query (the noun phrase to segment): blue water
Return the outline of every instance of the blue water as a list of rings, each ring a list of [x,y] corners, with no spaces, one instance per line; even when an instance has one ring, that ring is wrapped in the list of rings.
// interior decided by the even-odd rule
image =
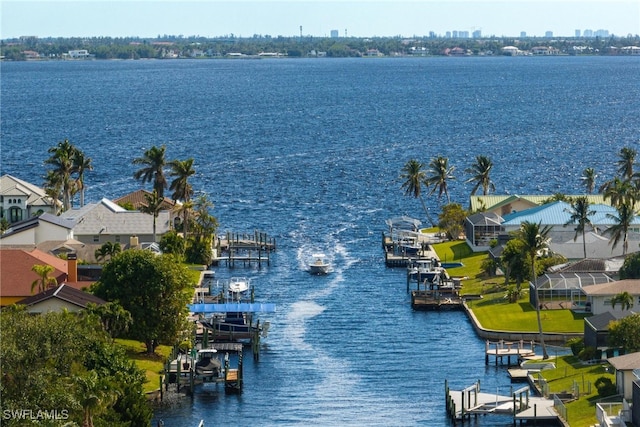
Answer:
[[[226,396],[220,386],[204,385],[194,395],[155,413],[167,426],[190,427],[204,419],[207,425],[448,425],[444,409],[444,379],[454,388],[464,388],[479,379],[484,390],[507,392],[509,385],[505,367],[484,366],[484,343],[475,336],[464,313],[415,313],[410,307],[403,271],[384,268],[380,242],[385,218],[405,214],[426,220],[419,201],[403,196],[398,177],[405,162],[414,156],[426,163],[436,155],[448,156],[458,179],[450,184],[451,200],[468,205],[470,188],[464,172],[477,154],[491,156],[498,193],[523,194],[579,193],[581,170],[593,166],[603,180],[614,174],[617,150],[625,146],[638,147],[640,128],[640,58],[614,57],[501,58],[474,58],[266,60],[246,61],[218,60],[1,63],[1,171],[42,185],[47,149],[66,137],[92,158],[95,170],[87,176],[87,199],[114,198],[139,188],[131,161],[153,145],[167,144],[167,159],[194,157],[197,174],[192,181],[195,190],[210,195],[221,232],[262,230],[277,239],[278,247],[270,266],[218,270],[219,277],[241,275],[253,277],[259,301],[277,303],[277,313],[264,318],[272,323],[258,363],[245,357],[245,390],[241,396]],[[312,276],[305,272],[305,259],[314,252],[325,252],[336,269],[330,276]],[[478,425],[510,425],[510,419],[480,418]],[[427,204],[435,217],[439,209],[437,198],[430,197]]]

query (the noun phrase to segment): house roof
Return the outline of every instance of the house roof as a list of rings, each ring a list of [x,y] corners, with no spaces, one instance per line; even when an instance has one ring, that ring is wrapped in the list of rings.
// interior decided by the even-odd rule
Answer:
[[[608,331],[609,327],[609,323],[618,319],[613,313],[609,312],[604,312],[604,313],[585,318],[585,322],[586,322],[592,326],[594,330],[599,331]]]
[[[21,249],[8,249],[2,248],[0,252],[0,294],[4,297],[26,297],[32,295],[31,288],[31,284],[40,278],[36,273],[31,270],[34,265],[51,265],[55,270],[49,275],[55,278],[59,284],[67,279],[67,261],[61,259],[36,249],[29,250]]]
[[[545,201],[553,197],[552,195],[489,195],[485,196],[481,195],[472,195],[470,198],[470,210],[474,212],[482,210],[494,210],[508,204],[519,200],[528,202],[534,205],[540,205]],[[586,196],[590,204],[607,204],[602,194],[592,194]],[[583,196],[585,195],[569,195],[568,198],[574,198]]]
[[[146,198],[146,196],[150,196],[153,194],[145,189],[140,189],[114,200],[115,203],[119,205],[121,204],[130,203],[135,209],[139,209],[148,205]],[[164,210],[170,210],[174,208],[176,203],[168,197],[163,197],[162,208]]]
[[[12,224],[11,226],[0,238],[4,238],[38,226],[43,222],[49,223],[61,227],[66,228],[70,230],[73,229],[74,222],[62,219],[58,216],[48,213],[44,213],[38,216],[29,218],[25,220]]]
[[[515,225],[520,226],[521,223],[525,221],[547,225],[558,225],[564,227],[571,219],[571,204],[561,201],[557,201],[522,211],[514,212],[504,216],[504,226]],[[609,205],[601,204],[591,204],[590,209],[596,212],[588,218],[593,225],[611,226],[617,223],[615,220],[608,215],[617,216],[617,210]],[[634,218],[633,224],[640,224],[640,218]],[[570,224],[566,226],[568,230],[572,230]]]
[[[626,371],[640,369],[640,352],[632,353],[620,356],[613,357],[607,359],[610,364],[617,370]]]
[[[87,205],[79,209],[75,209],[64,212],[61,217],[70,221],[75,221],[75,225],[73,229],[75,236],[92,235],[137,235],[144,234],[151,235],[153,232],[153,219],[152,215],[137,211],[129,211],[121,207],[109,200],[103,198],[100,202]],[[165,233],[170,229],[169,211],[161,211],[156,220],[156,231],[159,236]]]
[[[52,199],[48,197],[43,189],[32,184],[10,175],[6,174],[0,177],[0,195],[5,196],[19,196],[28,197],[25,206],[52,206],[53,204]]]
[[[597,284],[583,288],[584,293],[588,296],[607,296],[616,295],[620,293],[627,292],[633,295],[640,295],[640,279],[626,279],[607,283]]]
[[[600,259],[588,258],[579,260],[559,266],[554,266],[558,268],[550,267],[549,272],[568,273],[590,273],[601,272],[603,273],[608,272],[613,273],[618,272],[624,261],[624,258],[619,258],[604,259],[598,258]]]
[[[64,283],[56,287],[52,288],[26,298],[17,303],[28,306],[32,306],[42,302],[53,298],[62,300],[74,305],[84,308],[90,303],[101,305],[107,303],[104,300],[86,292],[74,288]]]

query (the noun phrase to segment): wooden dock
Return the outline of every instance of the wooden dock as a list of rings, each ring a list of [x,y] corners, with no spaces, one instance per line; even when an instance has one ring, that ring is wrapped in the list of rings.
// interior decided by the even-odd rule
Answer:
[[[511,357],[514,357],[516,364],[520,362],[522,358],[527,358],[535,356],[535,344],[532,340],[528,345],[522,340],[515,342],[513,342],[502,340],[495,342],[491,342],[487,340],[485,344],[485,364],[488,365],[490,357],[494,357],[496,366],[498,361],[503,362],[505,357],[509,366],[511,365]]]
[[[554,407],[554,401],[542,397],[530,396],[529,385],[514,391],[512,389],[508,395],[480,392],[480,381],[462,390],[456,391],[449,388],[447,380],[445,382],[446,408],[448,414],[454,425],[458,422],[464,422],[480,415],[512,415],[515,425],[517,421],[524,422],[538,422],[545,421],[545,423],[553,422],[553,425],[561,425],[562,422],[558,413]]]
[[[216,265],[224,261],[228,267],[235,267],[237,263],[244,266],[256,263],[260,266],[264,263],[270,265],[270,253],[276,250],[276,242],[275,238],[271,238],[265,233],[256,231],[253,233],[235,233],[227,232],[224,237],[219,238],[216,251],[217,255],[213,261]]]

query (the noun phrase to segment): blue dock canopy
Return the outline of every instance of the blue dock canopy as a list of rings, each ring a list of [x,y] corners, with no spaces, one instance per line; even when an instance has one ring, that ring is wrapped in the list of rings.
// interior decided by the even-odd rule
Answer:
[[[276,307],[274,303],[227,303],[223,304],[205,303],[200,303],[198,304],[192,304],[188,305],[190,312],[195,313],[222,313],[233,312],[256,313],[271,313],[276,311]]]

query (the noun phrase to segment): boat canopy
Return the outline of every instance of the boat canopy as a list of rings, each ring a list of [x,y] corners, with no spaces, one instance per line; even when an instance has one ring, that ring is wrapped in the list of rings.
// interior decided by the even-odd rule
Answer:
[[[197,304],[193,304],[187,305],[191,313],[223,313],[232,312],[255,313],[271,313],[276,311],[276,307],[274,303],[227,303],[223,304],[205,303],[201,303]]]
[[[416,219],[406,216],[399,216],[401,217],[396,217],[386,220],[386,223],[391,230],[399,230],[418,231],[422,223],[420,220]]]

